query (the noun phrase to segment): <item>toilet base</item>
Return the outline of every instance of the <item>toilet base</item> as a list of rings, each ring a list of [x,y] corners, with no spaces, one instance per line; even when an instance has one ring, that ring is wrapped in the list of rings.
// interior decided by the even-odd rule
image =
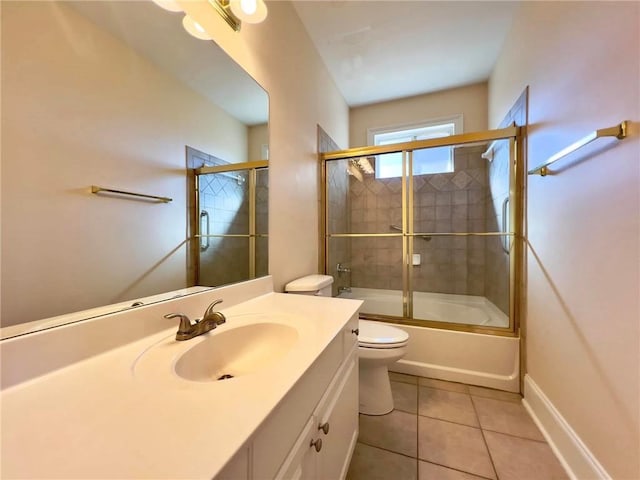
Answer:
[[[369,415],[384,415],[391,412],[394,408],[394,404],[388,372],[387,365],[379,365],[371,367],[363,366],[363,362],[360,362],[359,369],[359,413]]]

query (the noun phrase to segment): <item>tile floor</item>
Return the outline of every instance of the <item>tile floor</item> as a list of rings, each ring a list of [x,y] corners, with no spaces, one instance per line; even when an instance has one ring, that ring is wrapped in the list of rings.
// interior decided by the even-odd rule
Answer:
[[[395,405],[394,411],[384,416],[360,415],[360,431],[358,441],[346,480],[472,480],[482,479],[505,480],[551,480],[568,478],[565,472],[522,404],[520,395],[473,386],[401,374],[390,373]]]

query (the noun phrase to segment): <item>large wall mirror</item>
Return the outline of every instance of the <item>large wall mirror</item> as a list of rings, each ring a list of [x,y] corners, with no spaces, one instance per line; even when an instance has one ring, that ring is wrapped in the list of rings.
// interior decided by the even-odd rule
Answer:
[[[50,317],[62,316],[66,322],[106,313],[102,306],[116,304],[116,308],[130,308],[137,300],[155,301],[196,290],[267,273],[265,225],[253,248],[263,253],[246,274],[198,281],[190,253],[207,245],[189,217],[200,219],[203,204],[232,207],[233,202],[211,199],[218,191],[227,189],[236,197],[236,211],[227,211],[225,219],[211,218],[208,257],[215,257],[216,236],[243,222],[238,218],[250,209],[237,197],[266,198],[266,174],[243,169],[236,175],[232,165],[266,160],[268,149],[268,97],[265,91],[213,42],[194,39],[182,27],[182,14],[166,12],[150,1],[58,2],[3,1],[0,5],[2,26],[2,269],[1,288],[3,337],[11,336],[51,325]],[[189,166],[212,168],[220,177],[216,184],[207,176],[207,198],[194,202],[188,199],[190,188]],[[169,198],[171,202],[106,192],[92,193],[92,186]],[[254,185],[262,188],[257,194],[248,195],[249,175],[255,175]],[[261,221],[266,223],[266,200],[259,207]],[[238,256],[238,248],[225,251],[227,256]],[[195,166],[193,151],[204,161]]]

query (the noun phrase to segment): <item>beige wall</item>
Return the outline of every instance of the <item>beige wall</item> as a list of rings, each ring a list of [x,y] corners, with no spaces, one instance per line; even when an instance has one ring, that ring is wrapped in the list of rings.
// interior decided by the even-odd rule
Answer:
[[[170,77],[68,7],[51,2],[2,2],[2,171],[2,248],[3,326],[184,287],[186,214],[185,144],[230,161],[246,161],[247,151],[247,130],[244,125]],[[159,204],[91,195],[89,188],[91,184],[174,198],[170,204]]]
[[[417,96],[350,109],[350,146],[355,147],[367,145],[367,129],[406,124],[416,123],[426,120],[459,114],[463,113],[463,126],[465,133],[487,129],[487,83],[482,83],[418,96]]]
[[[269,145],[269,129],[268,124],[258,125],[248,127],[248,161],[262,160],[262,145]]]
[[[269,265],[276,289],[280,289],[287,282],[300,276],[318,271],[318,208],[317,127],[318,123],[342,148],[348,147],[348,108],[311,42],[290,2],[268,2],[269,13],[265,22],[257,25],[244,24],[240,33],[233,32],[219,16],[205,3],[181,2],[182,6],[213,36],[214,40],[256,79],[269,93],[270,107],[269,142],[270,146],[269,195]]]
[[[632,137],[616,144],[615,140],[601,140],[560,163],[558,174],[544,178],[530,175],[528,183],[527,371],[613,479],[640,479],[639,318],[639,228],[640,148],[637,123],[640,118],[640,5],[636,2],[529,2],[522,5],[489,83],[490,124],[495,127],[526,85],[530,85],[529,114],[530,128],[528,160],[531,167],[594,129],[612,126],[625,119],[634,120]]]

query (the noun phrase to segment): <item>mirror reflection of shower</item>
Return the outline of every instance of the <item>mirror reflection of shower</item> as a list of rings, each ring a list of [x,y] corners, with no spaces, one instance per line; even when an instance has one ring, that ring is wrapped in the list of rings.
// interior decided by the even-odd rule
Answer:
[[[189,148],[188,157],[190,176],[190,196],[193,209],[200,214],[189,215],[194,221],[190,229],[193,237],[197,238],[199,248],[190,248],[189,266],[192,273],[190,280],[194,285],[220,286],[268,274],[268,169],[266,161],[250,162],[232,164],[217,158]]]

